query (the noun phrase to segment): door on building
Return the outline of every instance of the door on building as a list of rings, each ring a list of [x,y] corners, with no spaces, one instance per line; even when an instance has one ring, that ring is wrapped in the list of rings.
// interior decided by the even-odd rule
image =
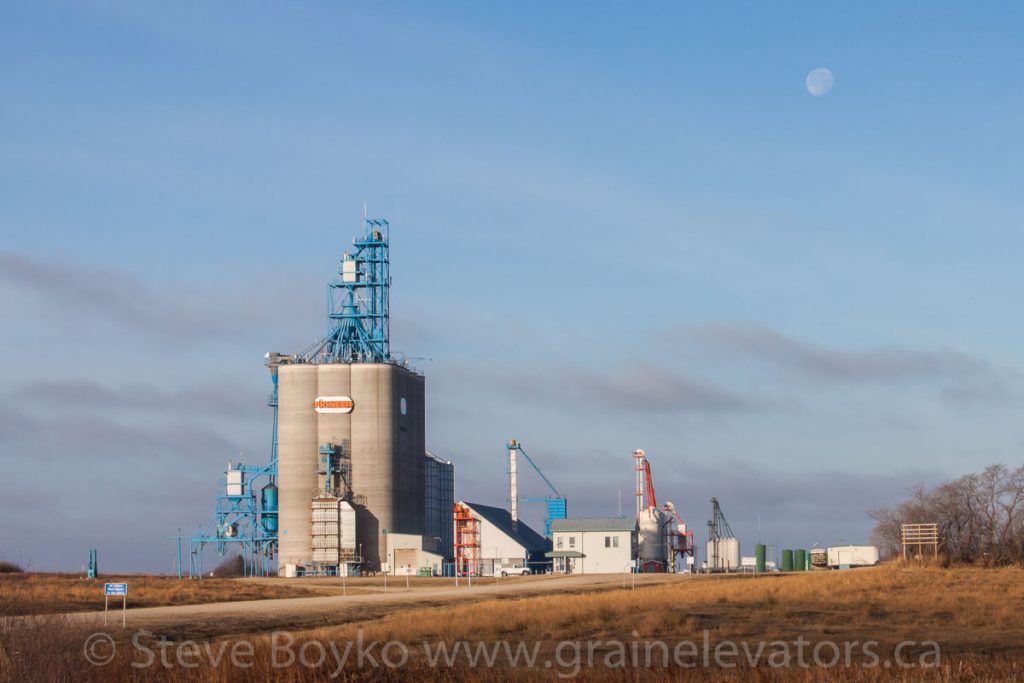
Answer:
[[[417,559],[417,551],[414,549],[395,549],[395,562],[396,566],[395,573],[406,573],[404,572],[414,573],[418,568],[414,566]]]

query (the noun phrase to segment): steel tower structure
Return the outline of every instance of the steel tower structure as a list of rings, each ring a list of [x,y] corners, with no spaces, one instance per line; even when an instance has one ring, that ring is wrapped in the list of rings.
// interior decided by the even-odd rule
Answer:
[[[225,556],[230,546],[237,546],[243,561],[243,573],[248,576],[264,576],[270,574],[270,563],[276,555],[278,541],[277,528],[277,450],[278,416],[277,367],[287,360],[278,354],[266,354],[266,364],[271,373],[273,388],[266,404],[273,409],[273,419],[269,463],[263,467],[230,462],[220,483],[222,493],[215,496],[213,530],[200,527],[189,539],[189,578],[203,578],[203,549],[212,544],[219,556]],[[178,575],[182,572],[179,553]]]
[[[551,522],[560,519],[565,519],[567,515],[567,504],[566,497],[558,491],[516,439],[512,439],[505,445],[508,452],[509,493],[510,511],[513,529],[517,528],[518,520],[518,503],[522,502],[533,503],[543,502],[546,506],[546,516],[544,520],[546,538],[551,538]],[[535,497],[518,497],[517,452],[521,453],[551,491],[551,495],[543,498]]]
[[[328,327],[326,335],[298,355],[299,361],[311,363],[386,363],[391,361],[389,314],[390,265],[389,254],[389,222],[383,219],[364,219],[365,235],[353,240],[354,252],[344,252],[340,263],[339,278],[328,284],[327,299],[327,315]]]
[[[710,499],[712,505],[712,519],[707,522],[709,546],[707,561],[710,569],[714,569],[718,567],[719,563],[720,551],[719,544],[723,539],[734,538],[733,533],[721,509],[719,502],[715,496]]]

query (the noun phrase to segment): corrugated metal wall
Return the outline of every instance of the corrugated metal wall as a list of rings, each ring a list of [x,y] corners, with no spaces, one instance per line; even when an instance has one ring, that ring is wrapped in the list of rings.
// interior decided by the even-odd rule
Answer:
[[[447,559],[454,557],[454,524],[453,519],[454,491],[454,466],[449,462],[440,459],[428,453],[425,458],[425,534],[428,543],[440,537],[439,552]]]

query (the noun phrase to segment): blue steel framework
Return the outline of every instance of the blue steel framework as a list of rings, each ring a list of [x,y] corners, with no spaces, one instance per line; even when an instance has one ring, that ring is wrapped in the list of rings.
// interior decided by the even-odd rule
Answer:
[[[98,572],[97,549],[89,549],[89,557],[87,573],[87,578],[94,579],[98,577]]]
[[[267,355],[267,364],[271,371],[273,390],[267,402],[273,410],[273,419],[270,462],[265,466],[254,466],[230,462],[227,472],[241,472],[241,482],[237,489],[228,488],[227,479],[219,481],[222,493],[215,497],[213,529],[199,528],[189,540],[190,554],[189,578],[203,578],[203,549],[211,544],[220,556],[226,555],[229,547],[237,546],[243,561],[243,573],[247,576],[265,576],[270,574],[270,563],[276,554],[277,544],[277,498],[276,494],[278,405],[277,394],[277,359]],[[179,577],[181,572],[179,555]]]
[[[326,336],[299,354],[299,362],[320,363],[386,363],[391,361],[389,318],[390,263],[389,258],[389,222],[382,219],[364,219],[365,235],[353,240],[354,252],[344,252],[340,263],[339,278],[328,284],[327,299],[328,330]]]
[[[512,440],[506,445],[506,449],[515,449],[525,457],[528,462],[541,478],[551,491],[553,495],[544,498],[534,497],[519,497],[518,502],[535,503],[543,502],[546,506],[546,516],[544,522],[546,538],[551,538],[551,524],[553,520],[565,519],[567,515],[567,501],[564,495],[560,494],[556,488],[544,474],[539,467],[522,448],[518,441]]]

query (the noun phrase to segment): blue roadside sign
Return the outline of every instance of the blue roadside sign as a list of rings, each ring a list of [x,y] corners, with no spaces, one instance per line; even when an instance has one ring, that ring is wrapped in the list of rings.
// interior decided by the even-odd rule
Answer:
[[[128,591],[128,583],[105,583],[105,595],[110,596],[126,596]]]

